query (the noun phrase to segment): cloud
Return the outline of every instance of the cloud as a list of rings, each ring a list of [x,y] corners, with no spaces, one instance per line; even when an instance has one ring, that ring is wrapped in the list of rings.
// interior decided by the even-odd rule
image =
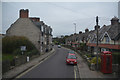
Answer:
[[[110,24],[110,20],[113,16],[117,16],[117,2],[100,2],[102,3],[94,2],[49,2],[14,2],[4,2],[2,6],[3,12],[2,10],[3,16],[3,34],[9,28],[11,24],[15,22],[17,20],[19,16],[19,10],[23,8],[23,9],[25,8],[29,9],[30,15],[30,16],[34,17],[35,16],[40,17],[40,20],[44,21],[47,25],[50,25],[53,29],[53,35],[55,36],[60,35],[73,34],[75,30],[74,27],[73,23],[76,23],[77,25],[77,32],[82,31],[83,31],[87,28],[92,29],[94,29],[95,23],[95,17],[98,16],[99,16],[100,22],[99,21],[100,26],[104,25],[105,24]]]

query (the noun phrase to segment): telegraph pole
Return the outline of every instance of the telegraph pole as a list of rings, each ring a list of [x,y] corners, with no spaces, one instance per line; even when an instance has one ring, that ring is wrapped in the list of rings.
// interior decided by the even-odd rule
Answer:
[[[76,23],[72,23],[75,25],[75,35],[74,33],[75,39],[75,45],[74,43],[75,47],[75,51],[77,51],[76,46],[77,48],[76,44],[77,46],[76,41]]]
[[[97,65],[96,63],[97,67],[96,65],[97,69],[98,72],[98,21],[99,23],[98,19],[98,15],[96,18],[96,22],[97,34],[96,32],[97,38],[96,48],[97,58]]]

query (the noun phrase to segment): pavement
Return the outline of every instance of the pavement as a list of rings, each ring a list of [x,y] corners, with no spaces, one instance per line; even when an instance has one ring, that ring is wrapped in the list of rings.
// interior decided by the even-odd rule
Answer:
[[[85,60],[78,54],[76,54],[77,58],[79,71],[80,77],[81,78],[116,78],[118,77],[114,74],[104,74],[99,71],[94,71],[90,70]]]
[[[26,63],[14,68],[14,69],[11,70],[5,73],[2,77],[3,78],[8,78],[6,79],[15,78],[22,73],[35,66],[42,61],[49,57],[53,55],[55,51],[54,47],[50,52],[46,53],[45,54],[38,57]]]

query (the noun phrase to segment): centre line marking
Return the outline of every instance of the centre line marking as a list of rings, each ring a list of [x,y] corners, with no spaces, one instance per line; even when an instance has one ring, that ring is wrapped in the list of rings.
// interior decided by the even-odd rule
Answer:
[[[74,74],[75,80],[76,80],[76,67],[74,65]]]

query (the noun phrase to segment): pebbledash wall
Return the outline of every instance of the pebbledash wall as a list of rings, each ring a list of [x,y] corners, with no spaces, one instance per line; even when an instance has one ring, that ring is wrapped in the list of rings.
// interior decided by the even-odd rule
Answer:
[[[48,40],[53,40],[52,39],[52,29],[51,27],[46,25],[46,27],[46,28],[44,26],[46,24],[42,22],[44,21],[40,21],[40,18],[32,17],[29,18],[29,11],[27,8],[26,10],[22,9],[20,11],[19,17],[10,27],[6,32],[6,36],[24,36],[28,38],[35,46],[38,50],[42,53],[46,52],[47,49],[47,51],[51,50],[52,46],[51,47],[52,43],[53,42],[49,41],[49,42],[48,44],[44,44],[47,43],[46,38],[48,38]],[[43,34],[47,36],[49,37],[47,37],[43,36],[42,34]],[[44,30],[41,30],[42,26]],[[46,40],[41,40],[44,38]],[[47,28],[49,29],[46,30],[46,29]],[[46,45],[44,46],[41,45]],[[42,23],[44,24],[41,24]]]

